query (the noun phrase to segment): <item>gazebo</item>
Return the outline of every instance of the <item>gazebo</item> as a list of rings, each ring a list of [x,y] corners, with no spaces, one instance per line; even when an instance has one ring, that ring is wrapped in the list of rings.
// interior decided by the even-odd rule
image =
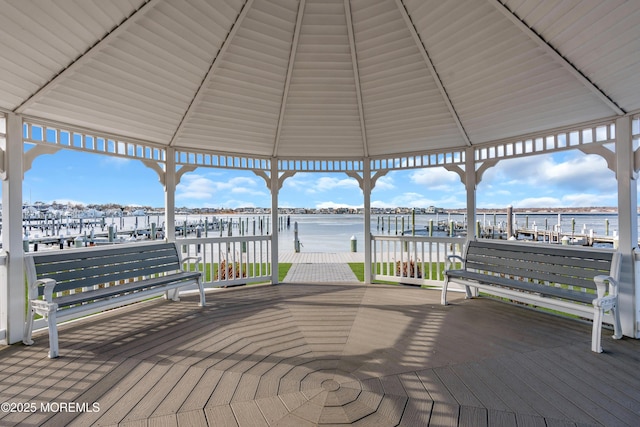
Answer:
[[[458,173],[467,191],[467,223],[476,223],[476,188],[484,172],[502,160],[575,149],[604,157],[618,181],[619,249],[623,255],[620,305],[624,336],[640,338],[638,276],[637,174],[640,169],[640,4],[635,1],[449,0],[121,0],[47,1],[3,0],[0,4],[0,116],[0,170],[2,178],[2,264],[0,268],[0,339],[9,344],[22,340],[25,304],[22,233],[22,178],[36,156],[69,149],[140,160],[157,172],[165,189],[167,225],[174,223],[175,189],[183,174],[204,167],[248,170],[264,178],[272,194],[271,221],[277,223],[278,192],[284,180],[298,172],[328,171],[345,173],[357,179],[363,192],[366,225],[370,224],[370,195],[377,179],[392,170],[441,167]],[[366,282],[371,281],[371,239],[364,243]],[[278,264],[277,230],[274,226],[270,254],[272,267]],[[167,240],[176,239],[173,227],[167,227]],[[278,282],[277,268],[272,268],[272,283]]]

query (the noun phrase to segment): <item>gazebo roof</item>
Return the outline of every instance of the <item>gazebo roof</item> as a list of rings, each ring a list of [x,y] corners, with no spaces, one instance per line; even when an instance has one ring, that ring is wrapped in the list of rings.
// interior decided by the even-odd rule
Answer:
[[[313,159],[371,157],[455,149],[640,111],[640,6],[637,1],[449,0],[115,0],[58,0],[43,2],[4,0],[0,1],[0,108],[30,117],[188,150]]]

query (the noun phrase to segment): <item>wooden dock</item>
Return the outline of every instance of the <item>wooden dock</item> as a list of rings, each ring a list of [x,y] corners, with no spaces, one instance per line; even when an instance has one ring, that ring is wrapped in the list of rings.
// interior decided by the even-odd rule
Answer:
[[[71,323],[60,328],[61,358],[47,360],[47,333],[35,334],[36,344],[31,347],[17,344],[0,349],[0,402],[35,404],[34,410],[0,412],[0,425],[88,426],[293,426],[346,425],[377,426],[636,426],[640,417],[640,373],[637,368],[640,341],[629,339],[615,341],[605,335],[603,355],[590,352],[590,325],[485,299],[469,300],[453,295],[450,306],[439,305],[440,292],[412,287],[342,283],[295,283],[253,286],[209,292],[207,308],[198,308],[196,297],[186,297],[179,303],[155,300]],[[60,404],[69,403],[82,410],[61,410]]]

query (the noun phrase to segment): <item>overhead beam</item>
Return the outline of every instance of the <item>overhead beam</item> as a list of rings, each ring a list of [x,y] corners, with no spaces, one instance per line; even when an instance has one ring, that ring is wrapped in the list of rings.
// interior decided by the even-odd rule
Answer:
[[[77,70],[91,60],[114,39],[130,28],[133,24],[162,0],[151,0],[135,11],[121,23],[77,58],[28,98],[14,110],[17,114],[23,112],[53,89],[59,82]]]
[[[471,146],[471,142],[458,114],[454,107],[450,98],[436,70],[424,44],[421,39],[402,1],[403,0],[396,0],[397,7],[420,52],[431,75],[434,80],[439,91],[463,138],[467,146]]]
[[[252,5],[253,0],[247,0],[244,5],[218,52],[213,59],[206,74],[197,90],[171,139],[169,146],[174,146],[174,144],[188,120],[192,115],[199,104],[209,83],[213,77],[222,57],[224,56],[242,23]]]
[[[286,77],[285,80],[276,130],[272,154],[274,158],[277,157],[284,116],[292,75],[298,44],[306,2],[306,0],[300,0],[292,42],[290,52]]]
[[[514,13],[498,0],[488,0],[492,5],[533,41],[541,47],[544,51],[547,54],[568,71],[581,83],[605,103],[610,108],[618,115],[624,115],[625,111],[620,107],[616,103],[570,62],[529,26],[525,23]]]
[[[353,27],[353,23],[350,5],[350,0],[344,0],[345,15],[347,24],[347,28],[350,46],[352,65],[356,90],[357,103],[358,107],[364,155],[365,158],[369,156],[368,151],[368,143],[366,130],[361,85],[359,77],[359,72]]]

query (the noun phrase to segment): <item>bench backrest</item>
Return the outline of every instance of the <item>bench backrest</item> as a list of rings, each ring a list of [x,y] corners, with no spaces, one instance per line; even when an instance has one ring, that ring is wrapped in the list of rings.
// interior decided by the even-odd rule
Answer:
[[[75,249],[28,255],[26,262],[27,275],[30,285],[38,279],[50,278],[57,281],[54,292],[59,292],[124,280],[150,275],[173,271],[180,269],[180,256],[174,243],[161,242],[145,244],[117,244],[112,246],[79,250]],[[39,287],[38,294],[42,295],[43,287]]]
[[[597,275],[610,275],[617,279],[620,266],[619,253],[612,250],[602,250],[581,247],[543,244],[531,244],[490,240],[472,240],[467,243],[466,254],[466,268],[474,270],[519,277],[552,283],[556,283],[589,289],[596,289],[593,278]]]

